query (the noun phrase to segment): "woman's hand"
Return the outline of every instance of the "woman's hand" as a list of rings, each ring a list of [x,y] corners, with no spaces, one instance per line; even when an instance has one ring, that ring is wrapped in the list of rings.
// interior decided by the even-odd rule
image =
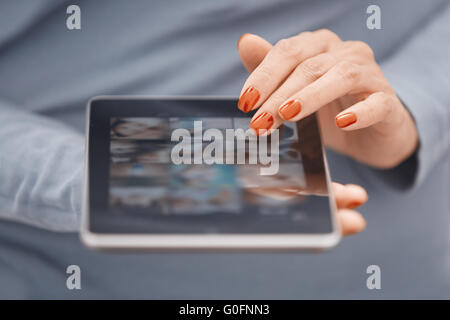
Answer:
[[[354,210],[356,208],[360,206],[366,202],[368,198],[366,191],[362,187],[355,185],[344,185],[333,182],[332,186],[338,210],[338,219],[341,226],[342,234],[345,236],[361,232],[366,226],[366,222],[360,213]]]
[[[243,64],[251,73],[242,89],[238,106],[244,112],[258,109],[252,120],[251,127],[257,131],[277,128],[284,121],[297,121],[317,111],[325,144],[330,147],[359,161],[377,168],[391,168],[399,164],[416,150],[418,143],[418,137],[414,121],[397,96],[375,61],[371,48],[366,43],[355,41],[343,41],[335,34],[328,30],[320,30],[313,32],[305,32],[291,38],[281,40],[273,46],[261,37],[245,33],[238,42],[238,48]]]
[[[344,185],[333,182],[332,187],[336,203],[338,220],[341,226],[342,234],[345,236],[361,232],[366,227],[366,222],[360,213],[354,210],[356,208],[364,204],[368,198],[366,191],[360,186],[350,184]],[[305,191],[309,191],[309,194],[323,195],[328,194],[328,190],[322,190],[319,192],[311,193],[312,190],[305,190],[302,188],[255,187],[245,189],[247,190],[246,200],[251,202],[251,198],[248,197],[249,194],[279,200],[290,200],[294,199],[301,202],[306,199]],[[246,184],[245,180],[241,181],[245,186]]]

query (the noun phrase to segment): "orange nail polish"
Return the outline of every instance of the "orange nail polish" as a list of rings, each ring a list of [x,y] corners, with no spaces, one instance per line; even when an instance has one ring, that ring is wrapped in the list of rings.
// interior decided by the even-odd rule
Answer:
[[[260,97],[260,94],[258,90],[252,87],[248,87],[241,96],[238,103],[238,108],[241,110],[246,113],[252,110],[252,109],[256,104]]]
[[[288,120],[292,118],[298,114],[301,110],[301,104],[299,101],[295,100],[290,100],[279,108],[279,113],[281,114],[284,119]]]
[[[344,128],[356,122],[357,120],[356,116],[354,113],[350,112],[351,113],[347,113],[337,116],[335,119],[336,125],[340,128]]]
[[[273,117],[270,113],[264,112],[263,112],[254,119],[252,120],[249,127],[256,131],[256,134],[259,135],[259,130],[266,130],[270,129],[274,122],[274,118]]]
[[[362,205],[362,202],[356,201],[354,201],[350,203],[347,206],[348,209],[353,209],[358,207]]]

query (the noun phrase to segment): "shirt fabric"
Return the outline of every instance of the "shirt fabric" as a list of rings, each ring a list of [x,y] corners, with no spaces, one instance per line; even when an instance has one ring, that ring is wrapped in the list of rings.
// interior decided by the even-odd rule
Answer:
[[[450,121],[450,4],[444,0],[422,1],[362,1],[358,0],[282,1],[267,0],[249,1],[104,1],[6,0],[0,6],[0,182],[0,298],[328,298],[448,298],[450,294],[450,244],[448,240],[449,217],[448,213]],[[420,137],[416,170],[411,170],[409,165],[387,171],[374,170],[329,150],[328,157],[333,181],[362,184],[368,191],[371,200],[361,209],[368,221],[368,228],[361,234],[345,239],[332,251],[319,254],[108,254],[91,251],[82,246],[75,231],[79,228],[83,174],[85,104],[91,96],[109,94],[178,95],[238,95],[247,75],[236,51],[236,40],[245,32],[259,34],[273,43],[282,38],[321,28],[329,28],[345,40],[363,40],[372,47],[384,73],[415,119]],[[78,264],[82,271],[82,289],[70,291],[65,286],[67,265]],[[374,263],[382,269],[382,290],[368,290],[366,286],[366,268]],[[68,30],[65,23],[67,6],[77,4],[81,9],[81,30]],[[382,30],[368,30],[366,8],[375,3],[381,7]]]

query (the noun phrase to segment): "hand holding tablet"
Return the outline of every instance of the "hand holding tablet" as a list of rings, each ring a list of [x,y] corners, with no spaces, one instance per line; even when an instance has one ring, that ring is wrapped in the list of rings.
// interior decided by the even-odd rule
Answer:
[[[329,248],[339,242],[341,231],[348,235],[364,228],[364,221],[359,214],[350,210],[366,201],[367,196],[361,188],[354,186],[331,185],[315,114],[298,122],[281,126],[276,133],[269,136],[257,136],[248,131],[251,118],[235,108],[236,100],[231,98],[186,97],[158,98],[99,97],[90,101],[88,111],[89,116],[85,207],[83,217],[82,239],[87,245],[97,248],[119,248],[161,250],[292,250]]]

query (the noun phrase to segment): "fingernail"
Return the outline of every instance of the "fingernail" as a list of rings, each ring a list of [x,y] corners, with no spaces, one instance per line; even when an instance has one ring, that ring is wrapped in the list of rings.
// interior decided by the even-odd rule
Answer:
[[[241,96],[238,103],[238,108],[244,112],[246,113],[250,111],[256,104],[260,97],[260,94],[258,90],[252,87],[248,87]]]
[[[239,49],[239,45],[242,39],[246,36],[250,34],[251,33],[245,33],[241,35],[237,42],[237,46]]]
[[[274,122],[274,118],[273,117],[270,113],[264,112],[251,121],[250,126],[251,129],[255,130],[256,134],[259,135],[259,130],[267,130],[271,128]]]
[[[346,206],[350,209],[353,209],[358,207],[362,205],[362,202],[356,201],[354,201],[350,203]]]
[[[356,115],[352,112],[348,113],[347,113],[337,116],[335,119],[336,125],[340,128],[344,128],[356,122],[357,120]]]
[[[279,108],[279,112],[285,120],[288,120],[296,116],[301,110],[301,103],[297,100],[290,100]]]

